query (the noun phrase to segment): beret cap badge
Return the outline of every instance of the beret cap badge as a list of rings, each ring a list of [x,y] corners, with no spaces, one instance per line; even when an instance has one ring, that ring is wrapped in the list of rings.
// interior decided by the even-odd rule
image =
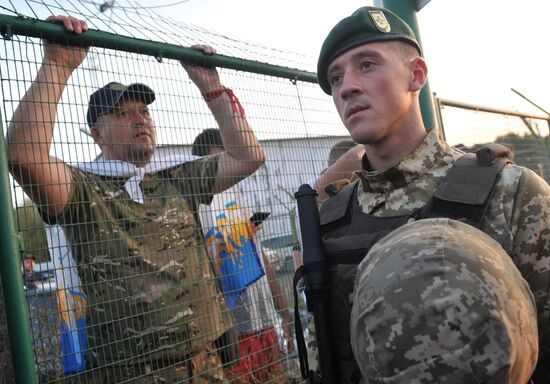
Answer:
[[[381,32],[385,33],[389,33],[391,31],[391,27],[387,19],[384,14],[381,10],[369,10],[369,14],[378,30]]]

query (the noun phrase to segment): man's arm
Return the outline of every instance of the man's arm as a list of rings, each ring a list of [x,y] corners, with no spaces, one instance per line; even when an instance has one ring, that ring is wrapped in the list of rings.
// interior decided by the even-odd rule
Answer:
[[[11,173],[24,190],[39,207],[50,215],[55,216],[61,213],[67,202],[72,181],[72,176],[67,165],[60,160],[49,155],[56,115],[57,105],[72,73],[80,64],[86,56],[88,49],[77,47],[63,47],[59,45],[45,42],[43,61],[35,79],[18,106],[9,125],[7,135],[8,157]],[[64,24],[67,31],[80,34],[87,30],[86,23],[72,17],[60,16],[50,16],[47,21]]]
[[[324,190],[328,185],[340,182],[346,182],[354,177],[354,172],[361,169],[361,162],[362,158],[365,153],[364,145],[358,145],[351,149],[344,154],[330,167],[325,170],[317,179],[314,188],[318,189],[319,196],[319,200],[322,201],[329,197]]]
[[[294,344],[293,331],[292,327],[293,323],[289,310],[288,303],[274,269],[262,249],[262,257],[269,285],[272,295],[275,308],[281,316],[284,335],[288,342],[288,352],[292,352],[294,349]]]
[[[216,92],[224,89],[216,69],[200,67],[182,63],[190,78],[196,85],[203,96],[211,93],[211,98],[207,103],[218,124],[225,149],[220,155],[217,174],[212,193],[219,193],[229,188],[254,172],[265,162],[265,154],[261,146],[246,119],[243,112],[239,110],[236,102],[228,92]],[[211,47],[202,45],[194,48],[201,49],[206,55],[213,55],[216,51]]]

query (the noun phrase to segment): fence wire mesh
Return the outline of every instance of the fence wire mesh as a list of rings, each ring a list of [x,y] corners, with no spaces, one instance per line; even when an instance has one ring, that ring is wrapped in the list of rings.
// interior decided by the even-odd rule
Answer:
[[[17,229],[22,241],[21,261],[36,259],[24,273],[25,290],[38,381],[46,383],[69,382],[118,382],[137,378],[146,383],[166,379],[184,383],[191,374],[212,382],[225,375],[236,383],[267,382],[278,383],[301,382],[296,349],[291,335],[292,274],[300,260],[294,193],[302,183],[313,181],[327,166],[330,148],[348,137],[329,98],[314,84],[218,67],[222,83],[234,91],[268,160],[229,191],[216,195],[208,207],[200,206],[197,195],[210,195],[216,167],[214,160],[194,160],[193,166],[173,164],[190,160],[196,137],[206,129],[218,128],[219,122],[236,118],[234,109],[215,117],[200,91],[177,60],[155,58],[148,55],[91,47],[83,63],[73,72],[58,101],[49,94],[60,84],[50,83],[33,97],[46,107],[55,107],[56,117],[46,118],[30,111],[22,117],[38,131],[37,147],[48,143],[45,126],[54,125],[46,162],[32,149],[26,152],[28,165],[15,164],[13,172],[20,173],[21,184],[11,180]],[[186,46],[207,42],[224,55],[310,70],[312,61],[297,54],[235,39],[161,16],[134,3],[113,9],[114,1],[97,4],[87,1],[28,1],[2,6],[3,13],[41,19],[53,14],[71,14],[87,21],[90,27],[120,35]],[[103,164],[112,158],[98,144],[86,119],[91,94],[113,80],[123,84],[142,83],[154,89],[156,100],[148,106],[156,127],[156,147],[150,163],[154,177],[139,184],[144,203],[136,202],[127,185],[128,173],[90,171],[84,164]],[[470,147],[497,140],[515,147],[517,163],[530,167],[549,179],[545,121],[536,122],[445,107],[442,111],[447,138],[451,144]],[[41,39],[15,35],[0,44],[0,89],[2,100],[2,123],[5,128],[18,123],[16,109],[39,72],[43,55]],[[27,174],[32,167],[43,167],[57,189],[70,191],[66,208],[56,211],[55,202],[27,193],[40,185],[38,180]],[[13,380],[8,350],[0,356],[4,382]],[[260,228],[252,225],[249,220],[254,212],[270,212]],[[2,348],[9,349],[4,311],[0,311]],[[59,177],[59,161],[68,166],[72,182]],[[310,321],[303,300],[300,304],[303,325]],[[233,152],[246,152],[249,146],[244,142]],[[64,232],[45,224],[63,223]],[[121,141],[113,148],[126,148],[132,143]]]
[[[548,120],[537,119],[524,116],[514,116],[481,111],[471,108],[463,108],[452,106],[443,106],[441,112],[446,139],[452,146],[458,146],[467,151],[477,149],[484,145],[495,142],[507,145],[512,148],[511,158],[516,164],[530,168],[550,183],[550,149],[549,132],[550,126]]]
[[[298,242],[294,192],[303,183],[313,180],[327,165],[328,153],[333,144],[347,137],[329,101],[314,84],[220,68],[221,83],[234,91],[269,161],[230,191],[216,196],[208,208],[200,208],[193,194],[207,194],[204,180],[215,167],[206,165],[186,174],[168,176],[172,163],[191,156],[193,140],[204,130],[218,127],[220,119],[234,119],[235,110],[215,118],[200,92],[177,60],[158,60],[152,56],[91,47],[84,62],[73,72],[58,101],[52,95],[58,85],[54,80],[31,97],[46,108],[54,107],[56,118],[41,118],[33,108],[18,116],[16,109],[41,70],[43,43],[37,38],[14,36],[2,42],[0,65],[3,125],[9,129],[28,122],[37,132],[36,140],[24,154],[26,165],[16,162],[12,173],[21,175],[21,183],[12,181],[15,214],[25,256],[34,257],[38,263],[25,274],[25,287],[38,382],[115,382],[139,378],[145,383],[162,377],[184,383],[191,374],[215,382],[215,374],[239,382],[300,382],[296,348],[291,333],[291,282]],[[156,127],[157,147],[149,166],[159,169],[152,181],[141,181],[144,204],[135,209],[122,180],[126,175],[95,176],[77,169],[88,162],[105,164],[103,154],[86,120],[90,94],[111,81],[146,84],[154,90],[156,99],[149,108]],[[54,184],[69,183],[59,176],[58,160],[68,165],[72,180],[67,206],[59,213],[54,202],[29,192],[40,182],[26,176],[29,168],[45,167]],[[48,141],[46,131],[51,123],[54,129],[47,161],[39,157],[37,148]],[[249,219],[255,211],[271,213],[261,227],[250,226]],[[22,142],[10,140],[9,158],[22,146]],[[246,152],[248,145],[244,142],[233,153]],[[113,145],[116,151],[130,144],[124,141]],[[309,320],[302,301],[301,312],[305,323]],[[45,223],[62,223],[62,231]],[[110,187],[96,194],[107,179]],[[169,178],[170,188],[161,183]],[[230,162],[217,167],[233,167]],[[213,161],[196,160],[208,165]]]

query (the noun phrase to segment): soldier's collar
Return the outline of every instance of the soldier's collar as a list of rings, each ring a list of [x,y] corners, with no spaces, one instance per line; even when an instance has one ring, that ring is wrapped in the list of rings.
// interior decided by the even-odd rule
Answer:
[[[423,142],[410,154],[394,166],[382,171],[372,171],[366,155],[362,158],[362,165],[363,169],[357,174],[361,180],[364,192],[381,192],[394,190],[402,187],[414,181],[428,172],[445,154],[447,145],[443,142],[439,140],[438,134],[436,130],[432,130],[427,135]]]

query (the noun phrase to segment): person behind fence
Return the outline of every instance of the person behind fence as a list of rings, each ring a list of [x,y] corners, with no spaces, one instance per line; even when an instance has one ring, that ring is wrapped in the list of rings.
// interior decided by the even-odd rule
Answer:
[[[351,149],[357,145],[353,140],[349,139],[344,139],[334,144],[329,153],[329,157],[327,162],[329,167],[333,165],[338,159]]]
[[[534,383],[548,383],[550,338],[548,320],[550,309],[548,293],[550,285],[550,188],[546,182],[530,170],[510,163],[506,157],[507,148],[494,144],[467,156],[440,139],[437,128],[426,132],[420,110],[419,93],[426,82],[427,66],[414,33],[404,21],[388,10],[375,7],[362,7],[336,24],[325,39],[319,54],[317,73],[320,86],[325,93],[332,96],[336,109],[354,141],[365,146],[357,180],[322,204],[320,214],[325,251],[337,256],[329,260],[331,291],[330,303],[332,342],[337,360],[339,383],[397,383],[527,383],[539,357]]]
[[[25,252],[23,255],[23,273],[25,285],[26,289],[31,289],[36,288],[34,277],[34,270],[36,263],[36,258],[32,254]]]
[[[35,256],[28,252],[23,252],[23,273],[25,285],[26,289],[36,289],[37,287],[36,282],[44,281],[49,279],[54,275],[50,272],[46,271],[35,271],[36,265],[36,260]]]
[[[82,283],[88,297],[86,324],[91,364],[86,373],[88,381],[110,383],[136,379],[143,383],[184,381],[188,378],[194,382],[226,382],[229,368],[222,365],[215,342],[233,327],[226,303],[212,274],[204,241],[196,213],[200,203],[208,204],[214,194],[221,192],[257,170],[265,160],[265,155],[246,119],[243,108],[231,90],[223,86],[217,70],[182,63],[189,77],[199,89],[219,126],[226,150],[218,155],[187,162],[169,159],[152,163],[156,140],[156,128],[148,107],[157,97],[149,86],[137,83],[128,85],[112,82],[96,90],[90,97],[86,118],[94,141],[101,149],[104,161],[76,167],[49,155],[59,100],[71,75],[87,56],[87,47],[64,46],[45,41],[43,61],[35,79],[14,113],[7,135],[9,164],[13,176],[38,206],[46,222],[61,225],[71,245]],[[72,17],[52,15],[47,21],[63,24],[69,33],[87,33],[87,23]],[[198,46],[206,55],[216,54],[212,47]]]
[[[222,193],[215,195],[210,205],[202,205],[198,208],[209,251],[217,270],[216,275],[220,276],[237,332],[240,350],[240,360],[233,368],[233,383],[282,383],[284,375],[278,337],[275,326],[278,321],[276,313],[281,316],[284,337],[287,342],[289,352],[293,351],[294,345],[292,329],[292,322],[286,297],[282,289],[273,267],[263,251],[260,241],[255,235],[261,228],[261,223],[253,223],[243,193],[236,185]],[[225,151],[223,139],[219,129],[210,128],[203,131],[195,138],[192,148],[192,154],[198,156],[213,156]],[[238,237],[251,241],[249,251],[240,257],[232,245],[239,242],[231,237]],[[245,272],[227,268],[240,258],[250,259],[239,264],[251,266]],[[230,279],[236,275],[249,277],[246,287],[239,285],[240,289],[235,289],[236,284]],[[229,272],[234,276],[226,276]]]

